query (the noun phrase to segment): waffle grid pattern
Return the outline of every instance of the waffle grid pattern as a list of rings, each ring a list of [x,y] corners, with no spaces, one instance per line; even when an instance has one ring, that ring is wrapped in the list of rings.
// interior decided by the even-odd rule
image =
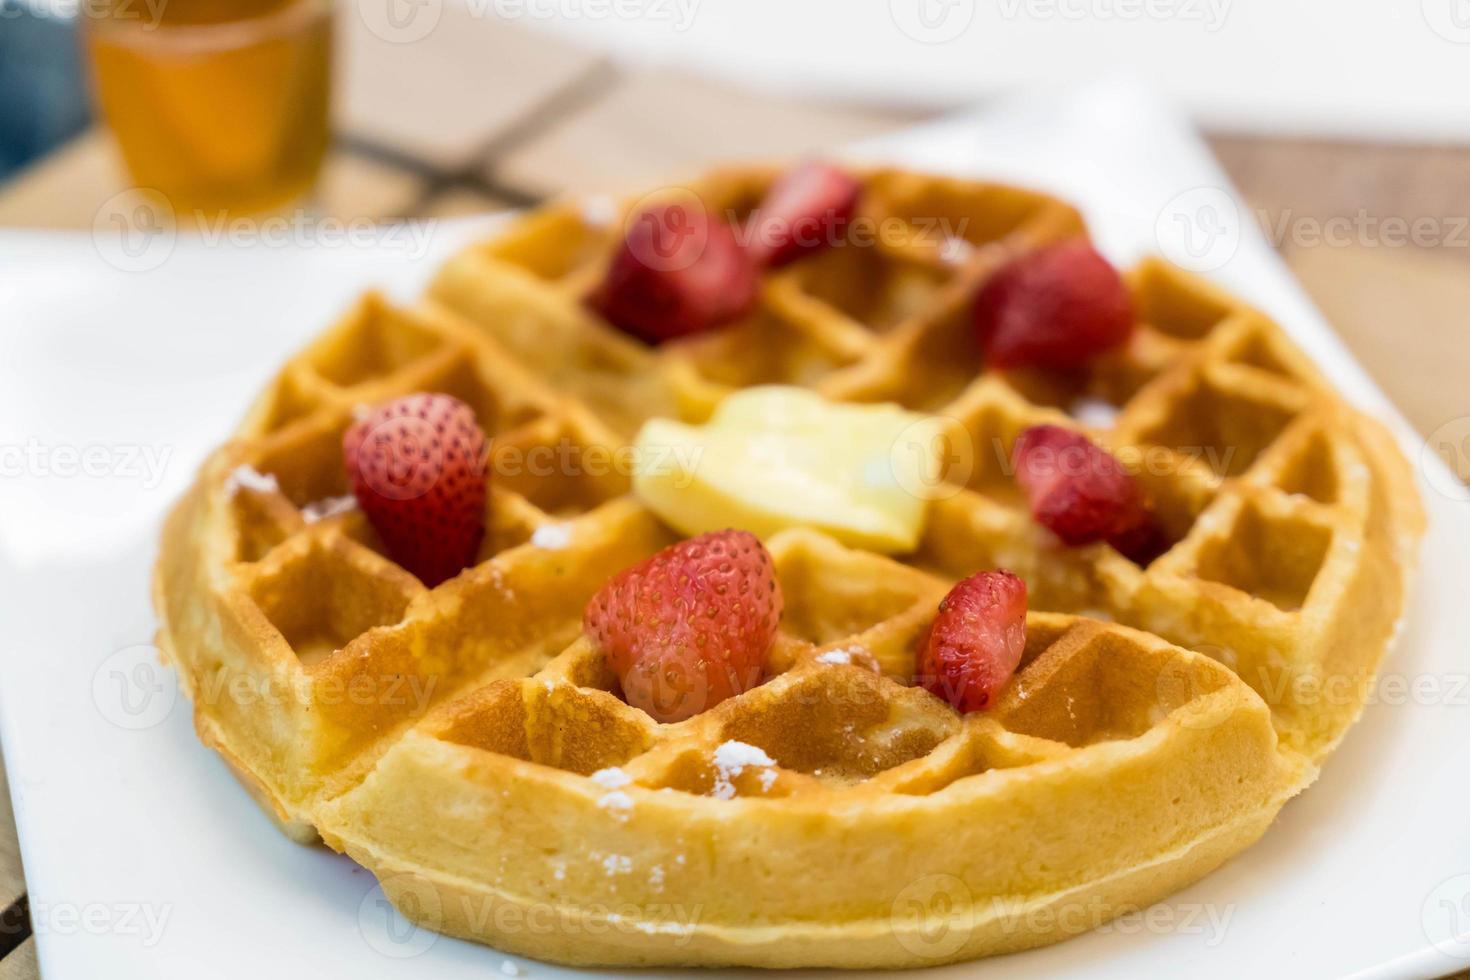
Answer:
[[[452,260],[413,311],[370,296],[284,370],[171,519],[156,585],[165,641],[195,701],[198,726],[295,837],[322,836],[374,870],[400,907],[415,904],[432,927],[564,962],[916,966],[1054,941],[1066,928],[1003,930],[964,901],[965,941],[948,950],[921,949],[925,923],[896,921],[896,889],[929,873],[960,883],[967,897],[1016,896],[1039,907],[1082,893],[1149,901],[1201,875],[1259,834],[1355,717],[1397,612],[1419,516],[1412,489],[1384,434],[1348,408],[1262,314],[1155,260],[1128,274],[1140,325],[1128,347],[1075,376],[981,373],[966,310],[989,273],[1010,256],[1083,230],[1075,210],[1041,194],[885,170],[868,175],[858,221],[885,230],[871,247],[836,247],[765,278],[758,311],[730,329],[651,351],[597,321],[580,302],[605,269],[623,210],[566,205],[538,211]],[[628,443],[643,420],[660,414],[700,421],[735,387],[801,383],[836,399],[895,402],[945,418],[944,468],[920,551],[901,562],[844,548],[814,532],[788,531],[769,541],[788,607],[765,684],[679,725],[661,725],[619,700],[616,680],[579,632],[582,605],[609,575],[673,541],[672,533],[629,497]],[[464,399],[493,440],[489,531],[477,566],[432,591],[389,561],[362,515],[345,505],[340,436],[360,407],[425,389]],[[1144,569],[1104,545],[1066,550],[1030,521],[1007,462],[1016,434],[1039,421],[1085,429],[1136,469],[1173,545]],[[908,683],[915,643],[949,584],[980,567],[1009,566],[1032,587],[1027,650],[1019,673],[992,711],[963,718]],[[699,924],[552,937],[486,925],[462,909],[480,900],[587,910],[625,902],[646,910],[665,895],[700,900]],[[996,849],[995,841],[939,823],[1003,802],[1091,807],[1098,827],[1131,826],[1136,837],[1089,849],[1055,813],[985,861],[933,843]],[[888,877],[815,873],[834,857],[811,838],[824,822],[866,808],[838,840],[889,849],[904,860]],[[718,211],[747,216],[774,173],[750,169],[714,174],[691,189]],[[738,812],[753,838],[814,878],[798,894],[771,879],[770,859],[729,840],[728,821]],[[1302,696],[1331,679],[1344,679],[1348,697]],[[1139,828],[1151,806],[1171,819]]]

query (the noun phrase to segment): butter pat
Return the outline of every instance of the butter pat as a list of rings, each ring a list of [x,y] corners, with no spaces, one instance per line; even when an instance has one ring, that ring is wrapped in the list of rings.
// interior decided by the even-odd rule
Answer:
[[[744,390],[726,398],[703,427],[660,418],[647,422],[637,437],[634,493],[666,522],[688,536],[734,526],[764,537],[792,526],[820,529],[848,545],[889,553],[911,551],[917,547],[940,468],[934,419],[890,405],[837,404],[803,388],[767,386]]]

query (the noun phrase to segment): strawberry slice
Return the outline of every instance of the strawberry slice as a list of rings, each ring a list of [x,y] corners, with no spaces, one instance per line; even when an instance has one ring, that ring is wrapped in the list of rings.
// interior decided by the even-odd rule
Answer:
[[[1054,425],[1038,425],[1022,431],[1015,443],[1016,480],[1027,493],[1033,518],[1058,536],[1064,543],[1074,546],[1107,539],[1135,560],[1158,547],[1163,533],[1154,524],[1137,481],[1113,455],[1080,433]]]
[[[828,247],[841,239],[856,207],[862,188],[858,180],[839,167],[819,161],[811,161],[789,171],[774,184],[749,222],[749,251],[756,264],[774,268],[785,265],[811,252]]]
[[[1132,302],[1126,286],[1113,266],[1083,239],[1058,243],[1019,257],[996,271],[976,298],[975,321],[988,363],[1000,369],[1034,367],[1061,370],[1075,369],[1100,354],[1129,340],[1134,322]]]
[[[784,604],[769,553],[752,533],[728,529],[683,541],[616,575],[595,595],[584,612],[584,629],[620,679],[626,700],[661,722],[682,721],[760,683]]]
[[[652,344],[710,330],[740,317],[752,307],[757,289],[757,273],[729,227],[703,208],[680,202],[673,202],[646,208],[629,221],[624,240],[613,258],[605,279],[589,298],[589,305],[617,327]]]
[[[346,431],[343,438],[344,461],[358,504],[382,539],[390,556],[432,588],[474,562],[485,530],[486,470],[486,439],[468,405],[448,395],[420,393],[400,398],[373,408]]]
[[[1026,583],[1006,570],[978,572],[957,584],[940,603],[937,616],[919,645],[918,680],[925,688],[963,713],[986,709],[1017,668],[1025,646],[1027,595]]]

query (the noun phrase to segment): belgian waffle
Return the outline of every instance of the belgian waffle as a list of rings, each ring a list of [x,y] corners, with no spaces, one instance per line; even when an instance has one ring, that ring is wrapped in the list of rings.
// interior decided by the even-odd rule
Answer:
[[[582,300],[603,273],[631,203],[550,205],[452,259],[412,310],[370,295],[284,369],[168,520],[155,585],[161,641],[195,704],[197,727],[294,838],[322,839],[372,870],[403,913],[428,927],[543,959],[588,965],[922,966],[1050,943],[1167,895],[1251,844],[1315,771],[1360,711],[1399,614],[1422,518],[1406,465],[1384,429],[1351,409],[1265,315],[1158,260],[1127,274],[1140,322],[1130,342],[1077,375],[983,371],[967,312],[980,285],[1006,259],[1084,230],[1067,204],[1024,190],[891,170],[866,173],[858,217],[887,232],[866,247],[836,247],[764,276],[757,310],[730,328],[651,349],[599,321]],[[861,552],[799,527],[768,539],[787,606],[765,683],[683,723],[662,725],[619,699],[617,681],[580,632],[582,606],[610,575],[674,541],[676,535],[630,495],[625,452],[642,421],[660,416],[702,421],[730,390],[766,382],[808,386],[835,400],[896,402],[943,419],[946,459],[919,550],[894,558]],[[476,565],[432,591],[386,557],[369,523],[347,503],[340,437],[361,407],[414,391],[448,392],[469,404],[492,441],[488,532]],[[1007,465],[1018,432],[1043,421],[1085,430],[1132,467],[1146,487],[1172,546],[1144,568],[1103,544],[1066,549],[1030,519]],[[1001,565],[1027,579],[1032,605],[1022,666],[991,711],[963,716],[910,683],[917,640],[955,579]],[[776,172],[751,167],[714,174],[681,190],[738,219],[750,213]]]

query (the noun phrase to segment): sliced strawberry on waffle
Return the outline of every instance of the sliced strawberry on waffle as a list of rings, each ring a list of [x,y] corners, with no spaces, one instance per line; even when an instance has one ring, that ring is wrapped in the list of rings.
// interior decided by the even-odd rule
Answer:
[[[1135,562],[1146,565],[1169,547],[1163,532],[1149,508],[1138,482],[1113,455],[1078,432],[1055,425],[1037,425],[1022,431],[1015,443],[1016,480],[1027,493],[1033,518],[1070,546],[1106,541]]]
[[[444,394],[415,394],[374,407],[346,431],[343,438],[344,460],[356,499],[384,543],[391,557],[431,587],[455,575],[474,561],[484,534],[487,485],[486,439],[468,405]]]
[[[1003,570],[979,572],[958,583],[940,603],[937,617],[919,644],[918,679],[921,685],[963,713],[984,710],[1014,673],[1024,650],[1026,633],[1027,590],[1024,582],[1012,573]]]
[[[584,629],[619,678],[626,700],[662,723],[684,720],[760,683],[781,615],[783,600],[770,555],[755,536],[745,531],[728,530],[706,534],[676,544],[613,577],[593,598],[584,611]]]
[[[756,297],[757,277],[754,266],[728,226],[708,210],[693,203],[669,202],[641,210],[628,221],[625,237],[612,260],[605,279],[588,300],[591,307],[620,329],[654,344],[716,328],[748,312]]]
[[[830,246],[842,238],[860,197],[862,186],[857,179],[839,167],[820,161],[811,161],[790,170],[775,182],[748,223],[748,249],[755,264],[773,268],[785,265],[807,254]]]
[[[1076,369],[1101,353],[1125,343],[1133,330],[1134,316],[1131,298],[1117,270],[1087,242],[1079,239],[1058,243],[1023,255],[997,270],[978,295],[974,311],[977,330],[988,364],[1001,369],[1032,367],[1060,370]]]

